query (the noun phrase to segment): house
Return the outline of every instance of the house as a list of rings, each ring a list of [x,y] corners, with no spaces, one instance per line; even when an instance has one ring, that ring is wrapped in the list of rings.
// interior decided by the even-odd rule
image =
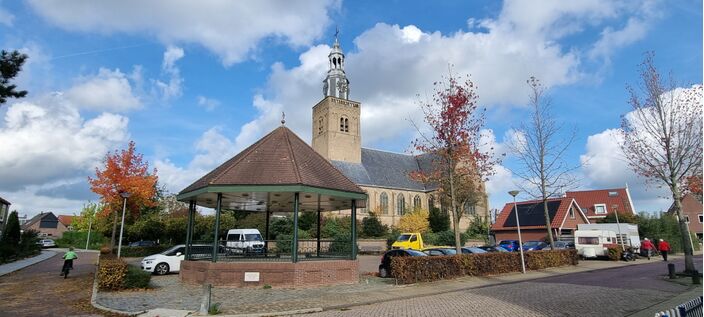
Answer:
[[[581,208],[583,213],[593,222],[617,211],[620,213],[630,213],[635,215],[635,209],[627,186],[623,188],[578,191],[569,191],[565,193],[565,197],[575,199],[577,203]]]
[[[68,231],[72,231],[73,230],[72,223],[75,217],[76,216],[70,215],[59,215],[58,218],[59,222],[63,224],[67,229]]]
[[[10,202],[0,197],[0,236],[1,236],[5,229],[10,211],[9,212],[9,207],[11,204]]]
[[[68,230],[66,226],[62,223],[59,220],[52,212],[42,212],[29,220],[22,226],[22,230],[35,230],[39,232],[39,236],[42,237],[61,238],[64,232]]]
[[[514,209],[514,203],[507,203],[499,214],[496,221],[491,228],[494,234],[496,241],[505,240],[518,240],[516,217],[516,211],[518,212],[518,216],[522,239],[523,241],[536,240],[544,240],[547,236],[544,213],[543,201],[538,200],[517,202]],[[553,236],[555,240],[572,240],[573,236],[578,224],[586,224],[591,223],[584,213],[575,199],[568,197],[550,198],[546,202],[551,221],[551,225],[553,232]]]
[[[702,241],[703,229],[703,209],[702,196],[690,193],[688,193],[681,199],[682,213],[689,227],[690,232],[696,234],[700,242]],[[671,214],[676,214],[673,203],[668,212]]]
[[[344,70],[345,56],[336,37],[329,56],[329,67],[326,77],[323,81],[323,99],[312,108],[312,140],[311,145],[315,151],[325,158],[342,173],[365,191],[368,195],[367,208],[361,208],[358,212],[363,215],[372,210],[382,223],[393,226],[398,224],[400,219],[406,212],[416,209],[428,210],[433,207],[446,209],[437,193],[438,187],[433,184],[425,184],[411,178],[410,173],[418,171],[430,172],[434,158],[428,154],[402,154],[362,147],[361,118],[361,103],[349,99],[350,83]],[[463,215],[459,224],[460,230],[465,231],[473,220],[488,220],[488,197],[485,192],[476,203],[468,203],[461,207]],[[349,210],[342,210],[337,214],[349,214]],[[484,191],[484,185],[480,184],[481,190]]]

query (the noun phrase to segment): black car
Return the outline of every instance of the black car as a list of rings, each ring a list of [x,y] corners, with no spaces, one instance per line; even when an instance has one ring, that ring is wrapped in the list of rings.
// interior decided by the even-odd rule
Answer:
[[[424,253],[430,256],[452,255],[456,255],[456,249],[454,248],[450,248],[444,247],[446,248],[427,248],[423,250],[423,254]]]
[[[159,245],[154,241],[146,240],[142,241],[139,241],[130,243],[129,246],[130,247],[150,247]]]
[[[383,278],[394,276],[391,267],[391,258],[398,256],[426,256],[428,255],[420,251],[405,249],[396,249],[388,251],[383,255],[381,259],[381,263],[379,266],[379,276]]]
[[[500,246],[479,246],[478,248],[488,252],[511,252]]]
[[[487,253],[487,251],[477,247],[462,247],[461,249],[463,254],[476,254]]]

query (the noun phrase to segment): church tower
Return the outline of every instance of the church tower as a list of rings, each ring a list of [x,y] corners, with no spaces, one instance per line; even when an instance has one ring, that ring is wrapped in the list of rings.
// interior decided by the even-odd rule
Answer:
[[[329,62],[329,69],[323,84],[323,100],[313,107],[312,128],[312,147],[320,154],[329,160],[356,163],[361,163],[360,103],[349,100],[349,81],[346,77],[344,69],[345,57],[342,51],[336,34],[333,46],[328,56]]]

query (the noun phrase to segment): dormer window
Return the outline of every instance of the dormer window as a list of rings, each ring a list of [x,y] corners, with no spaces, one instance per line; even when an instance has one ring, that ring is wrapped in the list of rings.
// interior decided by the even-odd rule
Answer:
[[[595,204],[594,207],[595,214],[606,214],[607,212],[606,205],[604,204]]]

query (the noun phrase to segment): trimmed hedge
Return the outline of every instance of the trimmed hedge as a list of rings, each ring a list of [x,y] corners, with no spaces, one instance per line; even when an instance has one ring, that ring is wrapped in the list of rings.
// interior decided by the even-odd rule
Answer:
[[[391,261],[392,270],[397,281],[402,284],[433,281],[444,279],[450,279],[465,276],[479,276],[494,275],[513,272],[521,272],[520,254],[511,252],[494,252],[496,253],[468,254],[445,256],[411,257],[393,257]],[[537,251],[525,253],[526,270],[536,270],[560,266],[575,265],[579,262],[576,250],[556,250],[554,251]]]
[[[105,254],[100,257],[98,272],[98,286],[100,290],[107,290],[112,291],[135,288],[148,288],[151,277],[151,274],[133,266],[129,265],[121,259],[116,258],[114,255]]]

